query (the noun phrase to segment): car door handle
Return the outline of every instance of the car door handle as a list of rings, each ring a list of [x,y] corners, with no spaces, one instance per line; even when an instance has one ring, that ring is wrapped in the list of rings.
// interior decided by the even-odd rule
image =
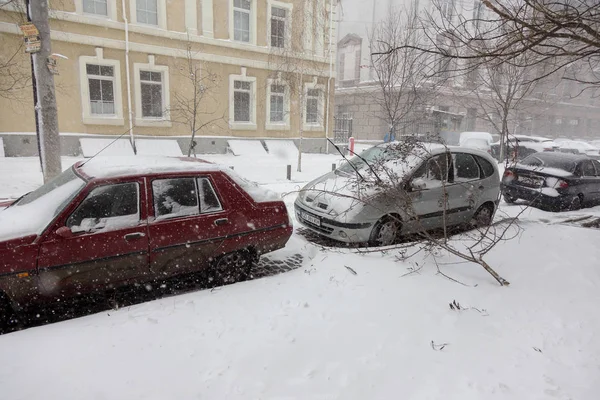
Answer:
[[[214,220],[214,224],[217,226],[220,226],[228,223],[228,219],[226,218],[222,218]]]
[[[134,232],[136,233],[125,234],[123,238],[128,241],[133,240],[139,239],[145,237],[145,234],[141,232]]]

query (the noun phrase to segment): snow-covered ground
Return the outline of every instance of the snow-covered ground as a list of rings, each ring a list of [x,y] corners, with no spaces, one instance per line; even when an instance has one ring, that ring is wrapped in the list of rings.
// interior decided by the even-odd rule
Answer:
[[[362,254],[350,249],[322,249],[296,233],[279,257],[301,252],[305,257],[303,267],[287,273],[232,285],[213,291],[205,290],[0,336],[0,399],[424,399],[597,399],[600,392],[600,294],[600,231],[561,224],[565,219],[588,214],[600,216],[599,208],[556,214],[528,208],[520,217],[522,229],[513,240],[502,242],[485,259],[512,285],[502,288],[478,265],[464,263],[441,253],[436,260],[443,272],[465,284],[458,284],[436,273],[434,259],[421,253],[402,263],[393,251]],[[331,169],[338,156],[303,155],[303,172],[297,174],[291,160],[266,157],[215,155],[203,158],[235,167],[236,171],[280,193],[287,193],[286,204],[292,205],[296,191],[305,182]],[[15,197],[41,184],[37,158],[0,158],[0,197]],[[502,204],[499,217],[517,215],[523,207]],[[293,165],[292,183],[285,180],[285,164]],[[463,311],[451,310],[449,302],[459,302]]]

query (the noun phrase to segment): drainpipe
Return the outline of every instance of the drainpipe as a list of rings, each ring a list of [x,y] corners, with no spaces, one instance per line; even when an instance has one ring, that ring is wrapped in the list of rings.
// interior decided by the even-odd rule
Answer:
[[[129,41],[128,20],[126,10],[125,0],[122,0],[122,9],[123,17],[125,24],[125,48],[126,72],[127,94],[128,112],[130,141],[135,155],[137,153],[133,129],[133,113],[132,109],[130,76],[129,53]]]
[[[330,90],[331,82],[333,78],[333,50],[334,48],[332,44],[333,36],[333,4],[335,0],[330,0],[330,7],[329,46],[330,46],[329,53],[329,77],[327,83],[327,97],[326,112],[325,129],[326,139],[329,139],[329,133],[330,111]],[[329,140],[326,140],[326,153],[329,154]]]

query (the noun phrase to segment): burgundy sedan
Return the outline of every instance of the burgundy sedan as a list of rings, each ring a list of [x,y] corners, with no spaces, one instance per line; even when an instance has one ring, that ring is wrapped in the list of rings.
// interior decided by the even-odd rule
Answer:
[[[195,159],[156,157],[121,157],[117,159],[99,158],[77,163],[53,180],[19,199],[0,212],[0,327],[9,323],[14,313],[31,305],[51,301],[64,296],[73,296],[132,284],[143,283],[209,268],[225,283],[237,280],[248,274],[252,264],[263,254],[284,247],[293,232],[285,205],[275,194],[245,180],[228,168]]]

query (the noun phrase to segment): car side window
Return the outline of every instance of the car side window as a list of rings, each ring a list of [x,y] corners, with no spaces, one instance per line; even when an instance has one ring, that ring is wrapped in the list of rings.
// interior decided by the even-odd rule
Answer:
[[[72,233],[107,231],[138,225],[140,219],[139,208],[139,184],[133,183],[114,184],[98,187],[92,190],[73,213],[68,217],[66,226],[72,229]]]
[[[592,160],[592,162],[595,167],[596,172],[596,176],[600,176],[600,162],[596,160]]]
[[[582,161],[582,169],[581,167],[582,172],[582,176],[587,177],[592,177],[596,176],[596,172],[594,166],[591,161]]]
[[[493,175],[495,171],[494,167],[490,162],[483,158],[478,156],[475,156],[475,158],[480,167],[483,174],[483,178],[487,178]]]
[[[478,179],[480,178],[480,172],[479,167],[472,155],[463,153],[454,153],[453,156],[454,162],[455,182],[465,182]]]
[[[201,213],[209,213],[221,211],[223,208],[209,179],[204,177],[202,178],[198,178],[197,181],[199,189],[200,199],[200,207]]]
[[[430,158],[417,170],[413,176],[413,180],[418,179],[425,181],[425,188],[441,187],[443,182],[447,182],[449,177],[453,178],[451,158],[450,159],[449,154],[445,153]]]
[[[157,220],[159,220],[196,215],[200,214],[196,183],[195,178],[174,178],[170,179],[160,179],[152,181],[155,216]]]

